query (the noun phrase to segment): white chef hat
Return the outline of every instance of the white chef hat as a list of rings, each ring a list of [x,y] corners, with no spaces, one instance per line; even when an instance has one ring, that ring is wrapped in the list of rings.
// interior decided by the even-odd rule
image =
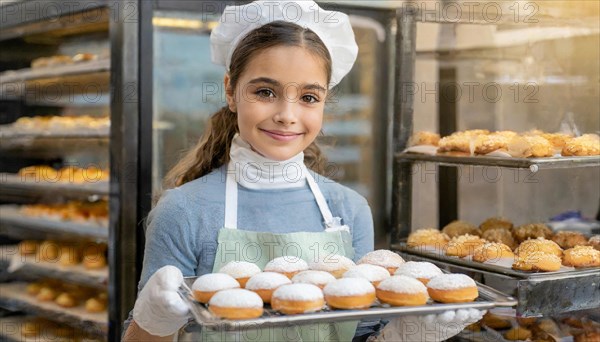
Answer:
[[[211,58],[213,63],[224,66],[229,71],[232,54],[239,43],[249,32],[259,27],[274,21],[282,21],[291,22],[311,30],[320,37],[327,48],[332,59],[332,74],[329,88],[336,86],[351,69],[357,57],[358,49],[352,28],[347,15],[341,12],[323,10],[313,1],[256,1],[242,6],[227,6],[224,11],[217,27],[213,29],[210,37],[211,45]]]

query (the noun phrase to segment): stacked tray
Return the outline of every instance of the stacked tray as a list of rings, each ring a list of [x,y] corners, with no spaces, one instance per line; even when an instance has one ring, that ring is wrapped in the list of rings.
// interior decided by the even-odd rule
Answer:
[[[296,315],[284,315],[274,311],[269,306],[265,307],[263,316],[257,319],[241,320],[223,320],[213,315],[206,306],[196,301],[189,289],[197,277],[190,277],[185,279],[187,286],[180,287],[180,294],[190,307],[192,314],[198,325],[187,330],[203,329],[227,331],[233,331],[248,328],[261,328],[311,324],[316,323],[374,319],[387,318],[408,315],[423,315],[443,313],[447,310],[466,309],[470,308],[475,309],[486,310],[496,307],[513,307],[518,301],[484,285],[478,283],[479,297],[473,302],[450,304],[430,304],[422,306],[415,306],[393,307],[381,304],[377,301],[371,308],[363,310],[332,310],[327,308],[320,312]]]

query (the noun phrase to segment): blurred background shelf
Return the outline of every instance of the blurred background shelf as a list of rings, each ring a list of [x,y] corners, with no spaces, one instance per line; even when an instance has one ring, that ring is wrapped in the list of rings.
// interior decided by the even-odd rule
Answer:
[[[19,238],[35,236],[40,236],[32,233],[41,233],[47,237],[61,239],[66,239],[76,237],[85,237],[95,239],[99,241],[108,241],[108,228],[95,225],[79,224],[70,222],[54,221],[25,216],[20,213],[18,207],[13,205],[2,205],[0,208],[0,233]]]
[[[100,60],[96,60],[71,64],[53,66],[31,69],[33,68],[29,68],[13,71],[7,71],[0,74],[0,86],[4,86],[8,84],[12,84],[41,79],[59,78],[75,75],[80,75],[93,73],[106,72],[110,70],[110,60],[106,59],[102,59]]]
[[[8,200],[16,198],[21,198],[25,196],[31,198],[39,198],[47,196],[49,194],[72,198],[86,198],[92,196],[109,196],[109,182],[105,181],[101,181],[95,182],[91,181],[84,183],[75,183],[55,181],[56,182],[33,179],[31,177],[21,176],[14,174],[0,173],[0,199],[4,199]]]

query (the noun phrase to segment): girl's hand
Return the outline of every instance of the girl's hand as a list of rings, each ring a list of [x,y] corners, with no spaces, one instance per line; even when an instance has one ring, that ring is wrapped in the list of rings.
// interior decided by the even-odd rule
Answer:
[[[183,276],[180,270],[173,266],[164,266],[154,273],[140,292],[136,301],[133,312],[133,317],[138,326],[149,333],[156,336],[167,336],[176,333],[183,325],[187,323],[189,314],[189,308],[181,298],[177,291],[183,282]]]
[[[380,335],[375,338],[374,341],[426,341],[435,342],[447,340],[461,332],[465,327],[478,321],[482,318],[486,311],[482,311],[474,309],[461,309],[457,310],[450,310],[438,315],[414,316],[404,316],[393,319],[384,327]]]

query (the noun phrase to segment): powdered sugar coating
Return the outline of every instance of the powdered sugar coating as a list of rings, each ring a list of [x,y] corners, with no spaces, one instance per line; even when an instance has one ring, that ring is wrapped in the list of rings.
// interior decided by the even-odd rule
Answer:
[[[292,277],[292,283],[303,283],[317,285],[325,285],[335,280],[336,278],[328,272],[322,271],[309,270],[300,272]]]
[[[312,270],[331,272],[342,269],[349,269],[356,265],[352,260],[346,257],[339,255],[331,255],[319,260],[315,262],[310,262],[308,267]]]
[[[425,285],[420,281],[414,278],[408,276],[400,275],[396,275],[382,281],[377,287],[380,290],[388,291],[396,293],[416,294],[421,293],[427,294],[427,289]]]
[[[240,288],[238,281],[229,275],[221,273],[209,273],[211,274],[206,274],[199,277],[195,280],[192,286],[192,291],[213,292],[228,289]]]
[[[274,272],[263,272],[255,275],[250,278],[246,284],[245,288],[249,290],[267,290],[274,289],[280,286],[291,283],[291,280],[289,278],[282,274]]]
[[[384,267],[388,268],[398,267],[405,262],[403,258],[398,254],[388,250],[377,250],[368,253],[361,258],[356,264],[370,264]]]
[[[303,260],[295,256],[283,256],[274,259],[267,263],[264,269],[265,272],[281,272],[279,273],[288,272],[297,272],[309,269],[308,268],[308,264]]]
[[[414,278],[429,279],[434,277],[443,273],[438,267],[433,264],[429,262],[419,262],[409,261],[402,265],[395,271],[394,276],[402,275]]]
[[[299,283],[293,284],[284,285],[278,288],[274,291],[272,296],[272,300],[275,299],[291,301],[314,301],[323,299],[323,293],[320,288],[314,285],[310,284],[304,284]]]
[[[433,278],[428,282],[427,287],[438,290],[449,290],[462,289],[468,287],[472,287],[476,286],[475,281],[466,275],[462,274],[443,274],[437,276]]]
[[[227,274],[235,278],[247,278],[252,276],[261,272],[260,268],[255,264],[243,261],[231,261],[222,267],[218,272],[221,273]]]
[[[324,294],[328,296],[351,296],[362,295],[375,292],[375,289],[371,283],[367,280],[363,278],[340,278],[335,281],[328,284],[323,290]]]
[[[262,300],[259,295],[254,292],[248,290],[242,289],[231,289],[217,292],[209,301],[209,306],[213,305],[218,307],[237,308],[262,308],[264,304]]]
[[[390,274],[386,268],[379,266],[368,264],[361,264],[352,268],[344,273],[343,278],[363,278],[371,282],[377,282],[381,281],[390,277]]]

